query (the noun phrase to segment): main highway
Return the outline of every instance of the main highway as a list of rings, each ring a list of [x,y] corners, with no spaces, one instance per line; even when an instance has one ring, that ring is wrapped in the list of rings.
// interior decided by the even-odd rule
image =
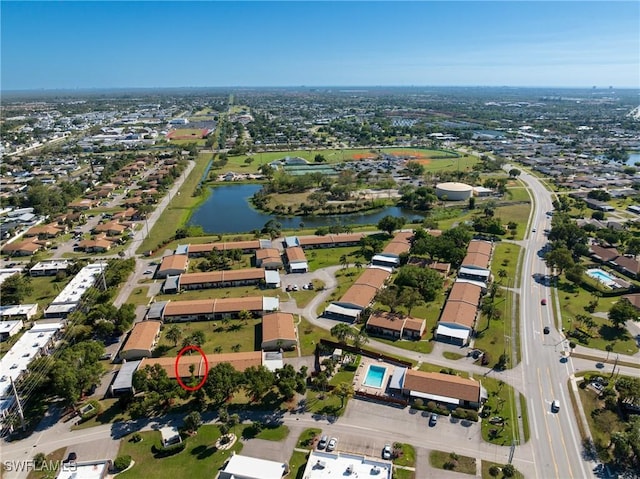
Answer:
[[[556,321],[554,315],[554,297],[548,280],[550,272],[544,261],[542,252],[547,244],[546,230],[551,227],[552,196],[539,179],[523,171],[518,177],[527,184],[532,198],[532,208],[528,242],[524,241],[525,249],[521,266],[520,301],[520,330],[521,364],[513,371],[521,373],[525,390],[536,474],[537,478],[583,478],[592,477],[593,464],[583,458],[581,441],[575,416],[571,401],[568,383],[574,372],[573,360],[569,357],[568,343],[560,327],[562,321]],[[553,400],[558,400],[559,408],[555,413],[551,407]],[[544,327],[549,327],[549,334],[544,334]]]

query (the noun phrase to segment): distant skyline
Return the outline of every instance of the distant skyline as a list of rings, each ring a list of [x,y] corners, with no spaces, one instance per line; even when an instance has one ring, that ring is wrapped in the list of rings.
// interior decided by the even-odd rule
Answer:
[[[525,86],[640,88],[640,2],[596,1],[523,1],[331,2],[18,2],[1,0],[0,89],[5,90],[184,87],[353,86]]]

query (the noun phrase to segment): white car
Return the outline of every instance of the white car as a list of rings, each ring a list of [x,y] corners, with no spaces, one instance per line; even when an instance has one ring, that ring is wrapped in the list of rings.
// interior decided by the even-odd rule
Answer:
[[[337,438],[333,437],[329,440],[329,441],[325,450],[329,452],[334,450],[336,448],[337,444]]]
[[[383,449],[382,454],[382,458],[385,459],[391,459],[392,455],[392,448],[390,444],[386,444]]]
[[[554,399],[551,405],[551,411],[554,412],[554,413],[559,411],[560,407],[559,401]]]

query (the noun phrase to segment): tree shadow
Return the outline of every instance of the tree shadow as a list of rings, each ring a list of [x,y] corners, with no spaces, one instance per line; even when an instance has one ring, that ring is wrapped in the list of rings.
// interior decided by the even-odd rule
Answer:
[[[199,460],[205,459],[211,456],[216,453],[218,449],[214,446],[201,445],[194,448],[189,453],[194,456]]]
[[[601,337],[607,341],[625,341],[631,339],[631,337],[625,329],[618,328],[607,324],[602,324],[598,331]]]

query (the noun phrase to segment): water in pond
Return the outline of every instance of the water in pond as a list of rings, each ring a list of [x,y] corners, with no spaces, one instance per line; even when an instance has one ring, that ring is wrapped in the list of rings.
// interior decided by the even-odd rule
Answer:
[[[206,233],[232,233],[249,232],[256,229],[261,229],[269,219],[275,219],[282,224],[282,228],[287,229],[299,228],[301,222],[306,227],[316,228],[320,226],[366,224],[375,224],[386,215],[406,217],[408,219],[422,219],[421,215],[393,206],[371,212],[324,216],[313,216],[283,217],[267,214],[253,209],[249,202],[249,198],[256,192],[261,189],[262,185],[254,184],[238,184],[226,186],[213,187],[208,198],[192,215],[188,225],[200,225]]]

